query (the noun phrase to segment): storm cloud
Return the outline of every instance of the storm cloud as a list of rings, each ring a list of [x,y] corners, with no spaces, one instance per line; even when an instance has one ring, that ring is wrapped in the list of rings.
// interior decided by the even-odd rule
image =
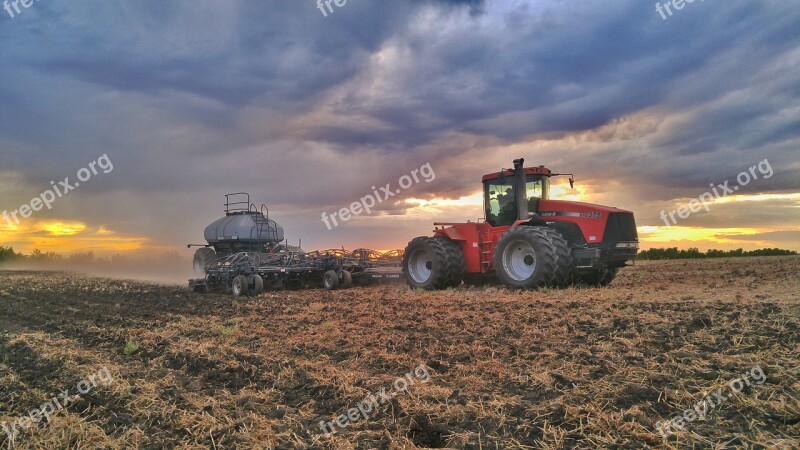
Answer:
[[[664,21],[651,3],[632,1],[350,1],[324,18],[314,1],[39,1],[12,19],[0,10],[0,208],[12,210],[105,152],[115,162],[114,174],[91,181],[40,217],[80,221],[169,246],[198,240],[205,224],[219,215],[224,193],[246,190],[271,207],[294,239],[301,237],[313,246],[389,242],[394,246],[430,229],[430,217],[408,217],[404,198],[457,199],[479,190],[480,175],[509,166],[515,157],[576,175],[597,202],[633,209],[640,225],[658,226],[658,212],[698,195],[768,157],[775,176],[748,185],[747,194],[795,194],[800,186],[800,66],[800,11],[791,2],[699,2]],[[796,246],[798,200],[776,199],[743,209],[741,203],[717,205],[712,212],[691,217],[691,227],[773,227],[762,235]],[[402,199],[384,204],[379,214],[395,216],[395,221],[358,221],[329,234],[319,221],[319,212],[343,206],[427,162],[436,169],[437,182],[413,186]],[[479,208],[446,210],[447,220],[473,219],[482,213]]]

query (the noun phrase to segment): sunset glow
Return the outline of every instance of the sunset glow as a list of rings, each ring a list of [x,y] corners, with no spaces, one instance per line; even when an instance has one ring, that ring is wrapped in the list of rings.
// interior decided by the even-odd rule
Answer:
[[[123,253],[143,250],[149,247],[147,238],[130,236],[119,236],[112,231],[101,225],[93,228],[82,222],[74,221],[42,221],[38,222],[23,222],[18,225],[11,226],[7,224],[0,225],[0,242],[9,242],[14,243],[13,247],[17,252],[30,253],[35,249],[67,255],[74,253],[85,253],[91,251],[97,254],[108,254]],[[162,249],[167,247],[155,246]]]
[[[86,225],[82,223],[78,222],[64,223],[66,222],[45,222],[38,224],[38,230],[43,231],[52,236],[74,236],[86,230]]]

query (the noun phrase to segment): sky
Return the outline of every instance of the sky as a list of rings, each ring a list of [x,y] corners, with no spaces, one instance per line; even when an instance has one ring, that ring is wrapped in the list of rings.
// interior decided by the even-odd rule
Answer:
[[[12,1],[0,13],[0,209],[18,216],[0,220],[0,244],[20,251],[93,252],[100,254],[175,250],[191,254],[184,244],[203,243],[203,227],[222,216],[225,193],[245,191],[285,228],[288,240],[307,248],[402,248],[412,237],[430,234],[433,221],[464,221],[482,218],[481,175],[510,167],[514,158],[575,175],[575,190],[562,178],[553,179],[553,197],[620,207],[634,212],[643,247],[764,248],[800,249],[800,10],[794,2],[715,0],[674,5],[635,0],[594,1],[354,0],[319,7],[315,0],[250,1],[160,0],[156,1],[38,0],[25,7]],[[389,183],[394,195],[366,212],[329,229],[320,217],[345,207]],[[423,167],[434,175],[395,191],[402,177]],[[54,185],[64,192],[47,202],[38,202]],[[706,195],[705,206],[690,201]]]

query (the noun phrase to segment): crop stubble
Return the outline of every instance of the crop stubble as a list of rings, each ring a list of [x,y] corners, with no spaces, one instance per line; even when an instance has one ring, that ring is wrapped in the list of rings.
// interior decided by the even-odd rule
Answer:
[[[798,446],[800,431],[800,257],[774,257],[648,262],[624,270],[610,287],[523,292],[495,288],[466,288],[436,292],[413,292],[398,284],[329,292],[322,290],[267,292],[256,298],[233,299],[224,294],[198,295],[180,287],[43,272],[0,271],[0,421],[10,422],[104,365],[114,374],[114,385],[95,389],[49,423],[18,437],[18,448],[350,448],[672,448],[726,446],[757,448]],[[673,417],[758,364],[768,376],[765,384],[748,388],[725,403],[709,417],[664,440],[655,430],[655,423]],[[431,382],[414,385],[368,419],[356,421],[335,435],[326,437],[318,425],[337,416],[424,362],[430,368]],[[131,353],[123,350],[130,341],[139,347]],[[0,433],[0,447],[10,444]]]

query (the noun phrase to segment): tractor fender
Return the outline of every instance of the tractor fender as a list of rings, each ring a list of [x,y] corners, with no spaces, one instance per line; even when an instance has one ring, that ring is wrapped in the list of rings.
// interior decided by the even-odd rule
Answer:
[[[518,220],[513,223],[509,228],[514,228],[520,226],[546,226],[547,224],[537,215],[529,219],[523,220]]]
[[[449,228],[435,230],[434,235],[437,236],[444,236],[451,240],[456,241],[464,241],[467,239],[463,235],[458,229],[453,227]]]

